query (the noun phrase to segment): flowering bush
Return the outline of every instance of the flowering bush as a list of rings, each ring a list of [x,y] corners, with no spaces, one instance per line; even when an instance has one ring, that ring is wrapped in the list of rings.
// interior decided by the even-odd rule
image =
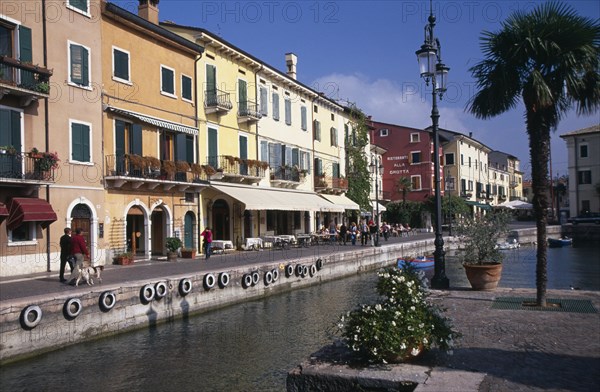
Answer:
[[[401,360],[419,355],[424,350],[434,346],[449,351],[459,334],[453,330],[450,321],[442,315],[443,310],[427,301],[428,292],[424,282],[424,275],[418,273],[410,264],[403,269],[391,268],[378,272],[377,290],[383,301],[374,305],[362,305],[358,308],[341,316],[338,325],[348,346],[353,350],[376,362],[385,362]]]

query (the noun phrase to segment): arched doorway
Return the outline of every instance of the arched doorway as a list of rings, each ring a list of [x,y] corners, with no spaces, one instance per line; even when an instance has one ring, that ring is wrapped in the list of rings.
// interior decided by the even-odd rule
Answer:
[[[151,228],[152,233],[151,246],[151,251],[152,255],[162,255],[165,250],[166,229],[167,227],[166,216],[165,212],[162,207],[159,206],[152,211],[151,218],[152,225]]]
[[[91,240],[91,229],[92,213],[88,206],[84,204],[78,204],[72,209],[71,216],[71,228],[74,233],[76,229],[81,229],[82,233],[81,234],[84,238],[88,247],[88,251],[92,252],[90,248]]]
[[[193,212],[189,211],[185,214],[184,221],[184,247],[187,248],[194,249],[196,248],[194,243],[196,222],[195,216]]]
[[[127,250],[134,253],[134,256],[138,254],[145,255],[146,245],[145,240],[146,236],[145,230],[144,211],[135,205],[128,210],[126,221],[126,234]]]
[[[212,224],[213,238],[221,240],[231,240],[230,227],[230,215],[228,203],[224,199],[219,199],[213,204],[212,211]]]

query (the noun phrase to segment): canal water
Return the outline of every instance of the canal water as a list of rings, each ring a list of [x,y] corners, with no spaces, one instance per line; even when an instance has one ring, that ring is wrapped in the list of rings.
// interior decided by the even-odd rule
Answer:
[[[375,272],[361,275],[234,306],[148,329],[141,330],[70,347],[0,368],[0,391],[55,391],[84,389],[91,391],[284,391],[287,372],[318,349],[332,341],[332,330],[339,315],[360,303],[373,302],[376,297],[374,286],[376,279]],[[549,288],[566,289],[570,287],[600,291],[600,266],[597,247],[548,249]],[[530,247],[507,252],[501,287],[535,287],[535,250]],[[447,273],[453,287],[468,286],[458,259],[449,256],[447,260]]]

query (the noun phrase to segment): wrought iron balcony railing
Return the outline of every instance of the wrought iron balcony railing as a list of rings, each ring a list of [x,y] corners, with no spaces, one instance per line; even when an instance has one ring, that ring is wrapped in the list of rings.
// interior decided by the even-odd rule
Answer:
[[[34,157],[26,153],[9,153],[5,151],[4,153],[0,153],[0,178],[8,182],[12,179],[21,181],[26,180],[51,182],[55,182],[55,169],[46,165],[45,158],[41,157]]]
[[[305,177],[305,172],[297,169],[283,166],[272,170],[271,175],[271,180],[282,181],[294,182],[298,183]]]
[[[6,89],[10,93],[22,96],[27,95],[47,97],[50,92],[50,85],[49,83],[52,72],[46,68],[24,63],[14,58],[6,56],[0,56],[0,86]]]
[[[230,95],[229,93],[222,91],[218,89],[205,90],[205,98],[204,105],[208,113],[215,112],[223,111],[227,111],[231,110],[233,106],[231,102]]]
[[[314,181],[314,186],[316,190],[323,190],[327,189],[336,192],[344,192],[348,190],[348,180],[344,178],[331,177],[324,175],[316,175]]]
[[[263,115],[259,112],[259,108],[258,104],[252,101],[242,101],[238,103],[238,121],[240,122],[253,121],[257,121],[261,119]]]
[[[210,157],[208,160],[208,165],[212,166],[214,169],[221,170],[225,177],[237,177],[256,178],[260,179],[265,177],[265,171],[269,166],[267,162],[250,159],[244,159],[237,157],[227,155]]]

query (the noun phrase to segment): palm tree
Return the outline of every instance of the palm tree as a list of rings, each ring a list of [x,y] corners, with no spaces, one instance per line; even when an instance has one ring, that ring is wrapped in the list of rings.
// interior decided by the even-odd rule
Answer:
[[[404,204],[406,201],[406,197],[408,192],[412,190],[412,183],[410,178],[406,177],[399,177],[396,183],[397,191],[401,193],[403,202]]]
[[[546,211],[549,203],[545,192],[548,188],[548,163],[550,140],[550,130],[554,130],[566,111],[575,107],[578,114],[590,114],[596,111],[600,105],[600,77],[599,73],[600,37],[600,25],[596,21],[577,15],[571,7],[557,2],[547,2],[528,13],[517,11],[502,23],[502,29],[495,33],[484,31],[480,39],[485,58],[469,70],[477,81],[477,91],[467,105],[467,109],[479,118],[486,119],[500,114],[516,107],[521,97],[524,104],[526,129],[528,134],[532,173],[533,203],[537,229],[537,256],[536,271],[537,305],[546,306],[547,261],[546,240]]]

